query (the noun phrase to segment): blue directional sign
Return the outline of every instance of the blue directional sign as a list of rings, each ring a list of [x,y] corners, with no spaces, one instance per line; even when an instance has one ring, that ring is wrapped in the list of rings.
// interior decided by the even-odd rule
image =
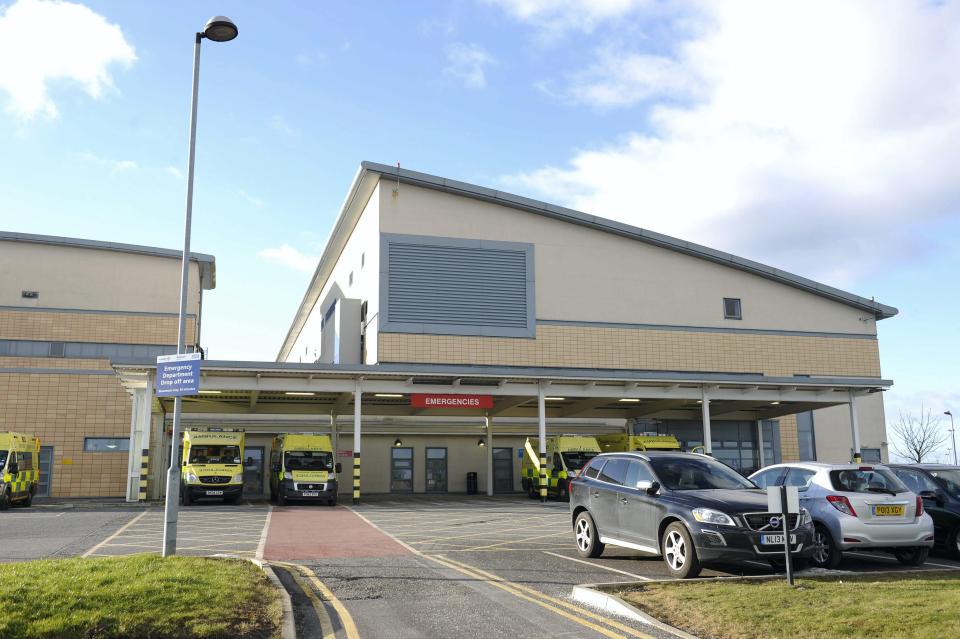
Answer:
[[[187,353],[161,356],[157,357],[156,396],[161,397],[192,395],[197,394],[199,390],[200,368],[200,353]]]

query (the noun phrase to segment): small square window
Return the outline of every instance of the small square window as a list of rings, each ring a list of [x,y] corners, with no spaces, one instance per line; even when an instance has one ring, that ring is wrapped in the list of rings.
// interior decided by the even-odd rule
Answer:
[[[724,314],[724,319],[733,319],[740,320],[742,319],[741,310],[741,300],[737,298],[723,298]]]
[[[84,452],[125,452],[129,450],[129,438],[93,437],[86,437],[84,440]]]

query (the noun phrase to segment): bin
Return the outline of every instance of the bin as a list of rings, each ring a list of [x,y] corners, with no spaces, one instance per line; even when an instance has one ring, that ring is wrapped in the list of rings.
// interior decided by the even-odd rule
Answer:
[[[478,482],[478,476],[476,472],[468,472],[466,477],[467,485],[467,494],[473,495],[477,494]]]

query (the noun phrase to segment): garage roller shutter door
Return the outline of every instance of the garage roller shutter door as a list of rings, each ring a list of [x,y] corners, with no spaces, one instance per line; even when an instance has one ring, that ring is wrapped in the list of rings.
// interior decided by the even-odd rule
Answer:
[[[532,244],[470,241],[451,238],[429,238],[402,236],[390,236],[385,243],[387,330],[465,334],[523,336],[533,333],[533,298]]]

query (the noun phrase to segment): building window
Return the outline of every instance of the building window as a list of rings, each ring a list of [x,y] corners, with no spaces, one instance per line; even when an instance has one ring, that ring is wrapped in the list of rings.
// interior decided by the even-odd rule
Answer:
[[[85,437],[84,442],[84,452],[125,452],[129,450],[129,438],[104,437]]]
[[[881,452],[879,448],[861,448],[862,461],[866,463],[881,463]],[[851,459],[852,457],[852,451],[851,453]]]
[[[740,320],[742,319],[741,312],[741,300],[738,298],[723,298],[724,316],[725,319],[731,319]]]
[[[798,439],[799,445],[799,461],[816,461],[816,450],[813,413],[810,411],[796,414]]]

